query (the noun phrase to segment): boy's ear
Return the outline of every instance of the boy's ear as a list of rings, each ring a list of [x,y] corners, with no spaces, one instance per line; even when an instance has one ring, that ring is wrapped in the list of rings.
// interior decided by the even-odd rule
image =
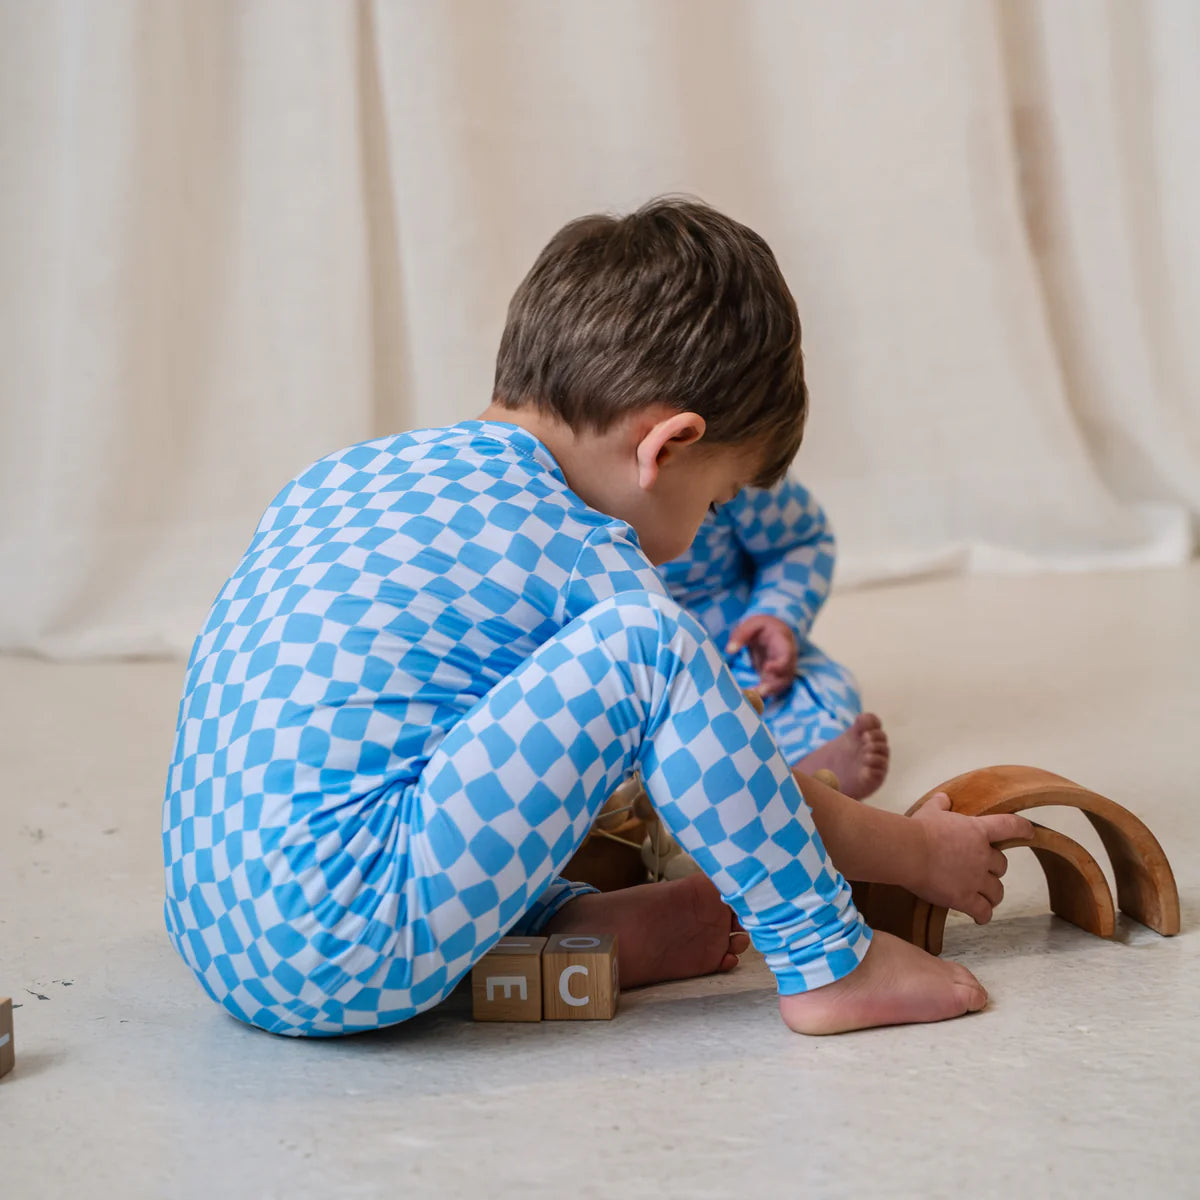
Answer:
[[[699,414],[692,412],[675,413],[655,423],[643,433],[637,445],[636,454],[638,465],[638,486],[644,490],[651,488],[657,480],[659,469],[679,450],[700,440],[706,431],[706,422]]]

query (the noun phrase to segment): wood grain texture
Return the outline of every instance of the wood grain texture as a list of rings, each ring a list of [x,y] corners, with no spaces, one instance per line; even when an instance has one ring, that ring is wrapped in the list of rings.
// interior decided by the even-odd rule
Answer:
[[[647,870],[641,854],[641,843],[645,835],[643,822],[636,820],[608,837],[602,832],[591,832],[561,872],[564,877],[576,882],[589,884],[604,893],[643,884],[647,881]]]
[[[619,993],[616,936],[611,934],[590,935],[553,935],[548,941],[542,956],[543,1011],[546,1020],[580,1020],[611,1019],[616,1015]]]
[[[544,937],[511,936],[503,938],[472,968],[472,1003],[474,1020],[481,1021],[529,1022],[542,1020],[542,955],[548,940]]]
[[[15,1064],[15,1044],[13,1024],[13,1010],[11,998],[0,998],[0,1078],[12,1070]]]
[[[1060,806],[1078,809],[1093,823],[1109,855],[1117,885],[1117,905],[1123,912],[1167,937],[1180,932],[1178,891],[1173,873],[1158,841],[1144,824],[1126,808],[1065,778],[1034,767],[999,766],[965,773],[931,790],[908,810],[910,817],[938,791],[949,795],[952,811],[974,816],[1021,812],[1043,806]],[[1036,824],[1034,838],[999,843],[1001,849],[1028,845],[1033,849],[1047,879],[1052,912],[1097,936],[1111,937],[1115,931],[1115,909],[1106,878],[1098,863],[1082,846],[1065,835]],[[874,884],[855,887],[855,898],[868,925],[905,938],[935,954],[941,953],[947,910],[921,900],[900,887]]]
[[[1034,837],[1030,839],[1012,839],[995,844],[1001,850],[1022,847],[1030,847],[1038,859],[1047,880],[1051,910],[1054,914],[1096,936],[1110,938],[1115,934],[1115,907],[1107,879],[1094,857],[1075,841],[1056,831],[1034,823]],[[914,909],[914,922],[925,922],[924,948],[936,955],[942,952],[947,909],[918,900]]]
[[[1117,887],[1117,904],[1121,911],[1166,937],[1178,934],[1181,925],[1177,884],[1163,849],[1146,825],[1125,807],[1066,778],[1038,768],[1008,765],[976,770],[956,777],[925,795],[909,811],[910,816],[938,790],[950,796],[952,810],[970,815],[1023,812],[1041,806],[1061,806],[1079,809],[1095,827],[1110,858]]]

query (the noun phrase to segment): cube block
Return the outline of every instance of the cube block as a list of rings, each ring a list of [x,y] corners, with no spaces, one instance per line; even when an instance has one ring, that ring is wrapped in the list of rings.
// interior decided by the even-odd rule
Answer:
[[[540,1021],[542,1017],[542,954],[548,938],[511,936],[502,938],[472,969],[472,994],[474,1019],[478,1021]]]
[[[10,998],[0,998],[0,1078],[12,1070],[15,1064],[15,1053],[13,1029],[13,1015],[12,1002]]]
[[[613,1019],[617,1010],[619,989],[616,936],[611,934],[591,935],[554,935],[549,938],[542,955],[543,1012],[546,1020]]]

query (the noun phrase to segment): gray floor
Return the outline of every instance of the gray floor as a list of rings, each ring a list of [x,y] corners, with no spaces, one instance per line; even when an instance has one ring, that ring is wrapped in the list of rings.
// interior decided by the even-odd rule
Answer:
[[[790,1034],[778,1020],[769,974],[751,957],[731,976],[626,993],[616,1022],[519,1026],[472,1025],[457,1000],[404,1028],[369,1037],[304,1044],[243,1029],[211,1006],[167,945],[160,923],[159,803],[182,669],[181,664],[61,665],[0,658],[3,802],[0,811],[0,990],[16,1000],[17,1069],[0,1083],[0,1196],[166,1197],[499,1196],[1196,1196],[1200,1190],[1200,868],[1196,750],[1200,737],[1200,569],[1139,575],[929,582],[839,596],[820,624],[825,646],[854,664],[894,740],[894,774],[879,802],[900,809],[927,787],[972,766],[1018,761],[1056,770],[1133,807],[1158,835],[1175,867],[1183,899],[1184,935],[1169,941],[1124,921],[1114,942],[1096,940],[1048,916],[1041,877],[1027,852],[1013,852],[1009,897],[989,928],[951,921],[945,951],[974,969],[993,994],[987,1012],[948,1024],[810,1040]],[[1048,819],[1101,852],[1076,813]]]

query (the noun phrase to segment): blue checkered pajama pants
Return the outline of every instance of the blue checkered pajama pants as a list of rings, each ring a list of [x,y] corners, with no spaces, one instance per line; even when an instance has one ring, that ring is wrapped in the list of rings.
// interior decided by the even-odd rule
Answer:
[[[281,831],[275,861],[267,854],[246,872],[251,894],[218,917],[193,889],[168,899],[168,924],[178,947],[212,996],[238,1017],[275,1033],[331,1036],[395,1024],[437,1004],[505,931],[539,927],[573,892],[558,877],[613,789],[635,767],[668,829],[718,887],[775,973],[781,994],[805,991],[844,976],[861,961],[871,938],[851,902],[849,887],[829,862],[788,765],[699,624],[672,600],[640,591],[604,599],[550,638],[476,704],[441,741],[416,783],[377,792],[365,809],[334,810],[315,829]],[[283,866],[290,835],[316,844]]]

